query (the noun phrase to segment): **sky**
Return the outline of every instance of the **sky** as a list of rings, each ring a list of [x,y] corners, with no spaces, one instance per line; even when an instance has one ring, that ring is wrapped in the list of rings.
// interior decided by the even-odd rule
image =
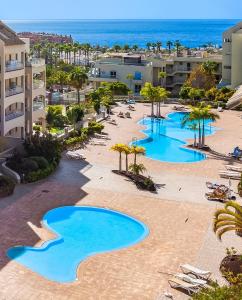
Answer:
[[[242,13],[242,0],[203,0],[199,1],[193,0],[42,0],[38,1],[30,0],[11,0],[10,2],[6,0],[2,0],[0,6],[0,19],[4,20],[25,19],[214,19],[241,19]]]

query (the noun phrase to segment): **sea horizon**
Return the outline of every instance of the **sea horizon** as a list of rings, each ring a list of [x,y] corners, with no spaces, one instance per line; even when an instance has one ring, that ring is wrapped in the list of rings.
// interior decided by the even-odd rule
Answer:
[[[116,44],[123,45],[127,44],[131,46],[135,44],[144,49],[147,43],[161,41],[164,47],[168,40],[174,41],[179,40],[181,44],[187,47],[200,47],[210,43],[217,47],[222,46],[222,33],[228,28],[238,23],[239,19],[28,19],[14,20],[2,20],[8,25],[17,32],[21,32],[25,31],[32,32],[41,32],[66,35],[71,35],[76,42],[83,43],[89,43],[92,45],[106,46],[111,47]]]

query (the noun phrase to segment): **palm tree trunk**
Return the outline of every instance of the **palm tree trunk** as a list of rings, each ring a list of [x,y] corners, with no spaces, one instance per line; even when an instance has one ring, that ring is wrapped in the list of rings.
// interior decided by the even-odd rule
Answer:
[[[126,154],[126,170],[128,173],[128,154]]]
[[[154,102],[152,100],[151,113],[152,118],[154,115]]]
[[[80,89],[77,89],[77,92],[78,104],[80,104]]]
[[[119,152],[119,171],[123,170],[122,169],[122,161],[121,152]]]
[[[194,134],[194,146],[195,148],[197,143],[196,142],[196,131]]]
[[[199,137],[198,138],[199,142],[198,140],[198,145],[199,149],[201,146],[201,126],[200,121],[199,119],[198,126],[199,132],[198,133]]]
[[[202,146],[205,146],[205,129],[204,118],[203,120],[202,123],[203,121],[202,126]]]
[[[134,165],[136,165],[137,158],[137,154],[135,152],[134,154]]]

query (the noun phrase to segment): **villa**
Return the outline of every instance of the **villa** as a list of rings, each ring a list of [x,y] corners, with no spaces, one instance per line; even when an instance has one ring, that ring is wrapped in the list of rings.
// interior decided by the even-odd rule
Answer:
[[[33,123],[45,123],[45,83],[46,79],[45,70],[45,63],[43,59],[29,59],[29,39],[20,39],[15,32],[14,32],[2,22],[0,22],[0,89],[1,111],[1,125],[0,134],[1,136],[17,138],[23,138],[32,132]]]
[[[222,73],[222,55],[216,54],[210,54],[206,51],[199,51],[183,50],[179,54],[173,53],[170,55],[165,55],[160,58],[154,58],[146,57],[146,55],[113,53],[106,55],[95,62],[95,66],[91,70],[89,74],[89,81],[97,88],[102,81],[111,82],[115,82],[120,81],[126,83],[135,95],[139,95],[140,90],[144,86],[145,82],[150,82],[156,86],[161,85],[171,92],[174,97],[178,96],[181,87],[187,79],[192,70],[206,61],[213,61],[217,63],[218,67],[216,71],[216,79],[219,83]],[[159,78],[159,72],[166,72],[166,78]]]

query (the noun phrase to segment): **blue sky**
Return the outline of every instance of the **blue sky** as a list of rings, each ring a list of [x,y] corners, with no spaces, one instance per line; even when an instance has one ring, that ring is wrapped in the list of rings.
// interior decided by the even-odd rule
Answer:
[[[0,19],[69,19],[202,19],[220,18],[223,19],[240,19],[242,15],[242,0],[203,0],[199,1],[193,0],[88,0],[42,0],[38,1],[30,0],[11,0],[13,1],[2,0],[0,7]]]

